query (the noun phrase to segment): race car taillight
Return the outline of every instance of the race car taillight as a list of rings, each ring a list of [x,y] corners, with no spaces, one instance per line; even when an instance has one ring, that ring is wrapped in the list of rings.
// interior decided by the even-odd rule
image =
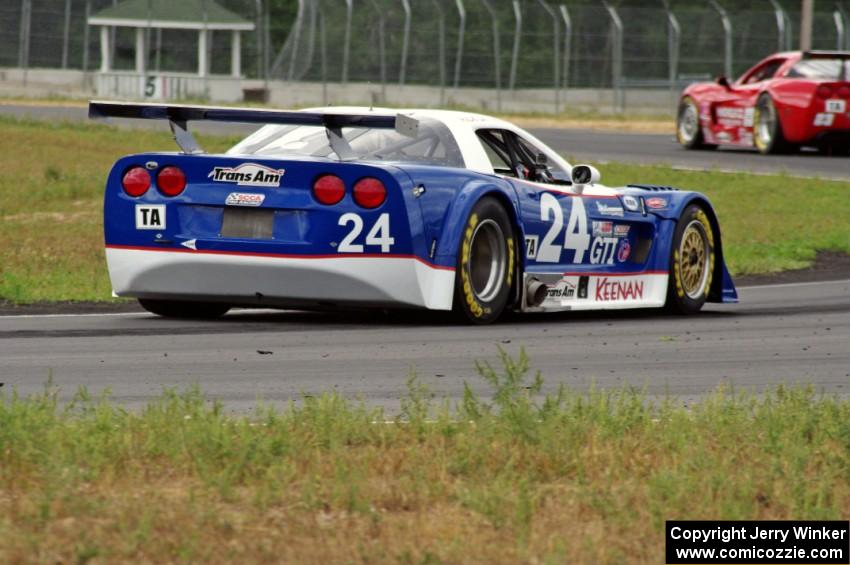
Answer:
[[[365,208],[375,208],[381,205],[386,200],[386,188],[380,180],[370,177],[366,177],[358,181],[353,188],[353,196],[356,203]]]
[[[173,197],[182,193],[186,186],[186,178],[182,170],[174,166],[168,166],[161,169],[157,176],[157,186],[160,192],[166,196]]]
[[[846,98],[844,99],[850,98],[850,87],[846,86],[843,86],[838,89],[838,96],[841,98]]]
[[[126,194],[132,197],[138,197],[144,194],[150,188],[151,180],[150,175],[146,169],[140,166],[136,166],[127,170],[122,178],[122,186]]]
[[[316,179],[313,186],[313,196],[319,202],[326,205],[332,205],[341,201],[344,196],[345,188],[344,182],[337,176],[330,174],[325,174]]]
[[[833,91],[831,87],[827,85],[822,85],[817,88],[816,94],[819,98],[826,99],[832,96]]]

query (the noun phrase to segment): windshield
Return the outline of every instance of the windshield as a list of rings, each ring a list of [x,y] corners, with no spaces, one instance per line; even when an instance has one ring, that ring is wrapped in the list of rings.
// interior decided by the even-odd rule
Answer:
[[[448,128],[442,123],[432,119],[420,119],[416,137],[410,137],[392,129],[357,127],[343,127],[341,133],[350,146],[357,160],[415,163],[457,167],[464,167],[464,162],[459,148]],[[226,152],[232,154],[283,157],[295,155],[339,159],[330,145],[325,128],[320,126],[265,125]]]
[[[848,68],[850,65],[850,60],[839,58],[814,58],[810,59],[804,59],[795,64],[788,72],[786,76],[789,78],[800,78],[822,80],[847,80],[850,75]]]

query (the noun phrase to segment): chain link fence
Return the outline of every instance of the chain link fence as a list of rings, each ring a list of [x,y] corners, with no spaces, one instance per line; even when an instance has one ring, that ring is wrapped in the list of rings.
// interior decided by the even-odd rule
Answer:
[[[724,74],[735,76],[769,53],[798,45],[800,0],[643,0],[571,0],[560,2],[556,0],[191,0],[197,2],[215,2],[257,25],[255,31],[242,34],[242,71],[246,78],[286,81],[440,86],[443,90],[464,87],[509,91],[521,89],[552,89],[555,99],[566,89],[585,88],[676,88],[689,81]],[[97,70],[100,58],[98,29],[85,24],[88,16],[124,0],[0,0],[0,67]],[[197,69],[197,35],[181,30],[149,30],[146,70],[191,73]],[[817,1],[814,18],[813,49],[850,49],[850,1]],[[113,69],[132,70],[135,65],[134,29],[112,28]],[[208,50],[212,74],[228,74],[230,45],[224,32],[213,32]]]

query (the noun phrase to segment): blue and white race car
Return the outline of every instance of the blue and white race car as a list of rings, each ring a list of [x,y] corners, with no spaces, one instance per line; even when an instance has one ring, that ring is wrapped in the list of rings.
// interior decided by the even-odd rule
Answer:
[[[450,111],[347,108],[282,111],[92,101],[89,116],[168,120],[181,152],[133,154],[118,160],[107,177],[104,210],[106,257],[115,295],[136,298],[149,312],[172,317],[215,317],[235,306],[316,309],[341,307],[422,308],[457,312],[473,323],[491,323],[507,310],[527,312],[665,307],[680,313],[697,313],[705,302],[736,302],[738,296],[724,263],[720,229],[715,212],[704,194],[659,186],[635,185],[612,189],[599,184],[599,172],[587,165],[572,166],[532,135],[508,122],[477,114]],[[205,154],[188,131],[187,122],[199,120],[263,124],[259,129],[223,154]]]

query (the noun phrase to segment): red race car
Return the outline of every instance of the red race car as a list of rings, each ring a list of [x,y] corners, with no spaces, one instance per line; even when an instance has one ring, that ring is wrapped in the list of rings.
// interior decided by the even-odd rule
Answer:
[[[683,147],[713,149],[722,144],[757,148],[763,154],[786,152],[802,145],[817,146],[823,149],[844,153],[850,149],[850,51],[797,51],[773,54],[756,64],[732,84],[722,75],[714,82],[692,84],[683,91],[677,114],[677,139]]]

